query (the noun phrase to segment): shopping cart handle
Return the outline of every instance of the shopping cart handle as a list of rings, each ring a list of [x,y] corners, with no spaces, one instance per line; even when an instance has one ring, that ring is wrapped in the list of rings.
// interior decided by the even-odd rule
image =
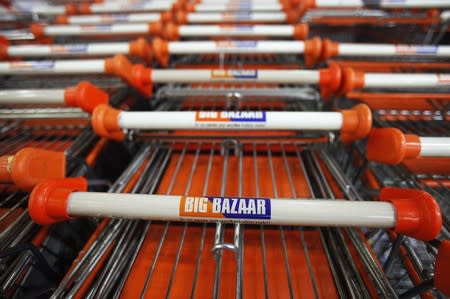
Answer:
[[[64,152],[59,152],[34,148],[23,148],[14,155],[6,155],[0,157],[0,183],[14,183],[20,190],[29,191],[37,184],[49,179],[64,178],[66,171],[66,160]]]
[[[370,133],[368,139],[366,155],[367,159],[370,161],[389,164],[399,164],[405,159],[413,159],[418,157],[420,153],[421,147],[419,138],[415,135],[409,134],[403,134],[398,128],[381,128],[379,129],[373,129]]]
[[[78,107],[85,111],[85,112],[92,113],[95,107],[102,104],[108,104],[109,100],[109,95],[104,91],[91,83],[86,81],[82,81],[77,85],[73,87],[66,88],[64,92],[64,100],[67,106],[74,107]]]
[[[450,277],[450,240],[443,240],[439,246],[436,260],[435,265],[435,269],[434,282],[436,289],[443,293],[443,294],[450,297],[450,285],[449,281]]]
[[[435,239],[440,232],[442,224],[442,216],[440,206],[429,193],[419,190],[413,189],[391,188],[383,188],[380,194],[380,200],[393,203],[396,208],[396,225],[394,229],[395,232],[409,236],[419,240],[429,241]]]
[[[30,217],[37,223],[44,225],[49,225],[56,222],[71,219],[67,212],[67,205],[68,195],[76,191],[87,191],[87,180],[81,177],[76,178],[69,178],[57,180],[49,180],[36,186],[31,193],[28,205]]]
[[[354,202],[343,200],[316,200],[253,198],[203,197],[137,194],[118,194],[90,192],[86,193],[87,183],[84,178],[69,178],[71,179],[50,180],[37,185],[32,192],[29,199],[29,212],[32,219],[39,224],[49,224],[70,219],[75,216],[90,216],[119,217],[131,219],[165,220],[172,221],[208,221],[245,222],[279,225],[338,226],[364,226],[391,229],[398,233],[426,241],[434,239],[440,232],[442,222],[440,208],[431,195],[423,191],[410,189],[386,188],[381,191],[381,201]],[[241,209],[230,210],[230,203]],[[348,213],[348,209],[354,209],[356,214]]]

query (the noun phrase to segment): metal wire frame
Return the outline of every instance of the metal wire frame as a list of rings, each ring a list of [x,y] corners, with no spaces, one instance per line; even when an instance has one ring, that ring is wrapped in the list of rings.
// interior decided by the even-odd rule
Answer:
[[[190,291],[191,296],[222,297],[270,297],[276,294],[291,297],[303,296],[316,298],[344,296],[356,298],[364,294],[368,297],[370,291],[388,298],[397,297],[378,264],[374,261],[369,248],[357,230],[317,229],[282,227],[265,228],[257,226],[227,225],[206,225],[117,220],[112,220],[100,231],[92,245],[84,249],[84,253],[57,289],[53,297],[80,295],[90,298],[110,296],[116,298],[121,296],[160,297],[176,296]],[[131,192],[135,193],[192,194],[215,194],[219,195],[300,197],[309,194],[312,198],[322,196],[334,198],[334,193],[325,178],[322,158],[326,158],[329,164],[337,167],[325,153],[304,151],[302,145],[290,142],[280,143],[241,143],[235,140],[224,142],[155,142],[145,145],[127,170],[110,191],[118,192],[139,168],[139,175]],[[349,190],[348,196],[355,199],[355,194]],[[212,245],[212,256],[207,250]]]

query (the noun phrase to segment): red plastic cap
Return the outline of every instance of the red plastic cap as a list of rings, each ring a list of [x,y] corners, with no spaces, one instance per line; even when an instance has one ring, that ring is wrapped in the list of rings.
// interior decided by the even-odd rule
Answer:
[[[339,43],[332,41],[329,39],[325,39],[322,43],[322,50],[321,59],[324,61],[328,60],[329,58],[334,57],[339,55]]]
[[[172,12],[168,11],[164,12],[163,11],[160,15],[160,20],[165,23],[172,22],[174,17]]]
[[[369,133],[372,127],[372,114],[370,108],[365,104],[358,104],[353,107],[349,110],[342,110],[343,117],[343,121],[340,138],[342,142],[347,143],[366,137]]]
[[[58,15],[54,20],[54,21],[56,24],[65,25],[69,23],[68,20],[68,16],[64,15]]]
[[[173,23],[168,23],[165,28],[164,32],[163,37],[168,40],[171,41],[179,40],[180,36],[179,31],[179,27]]]
[[[356,71],[350,68],[345,68],[343,71],[343,80],[340,93],[345,94],[346,94],[356,89],[363,89],[365,85],[364,74],[363,72]]]
[[[79,13],[82,14],[91,14],[91,9],[90,4],[86,3],[83,3],[79,5]]]
[[[155,36],[162,36],[164,29],[162,22],[156,22],[154,23],[150,23],[148,28],[149,28],[148,30],[150,34],[150,35]]]
[[[91,120],[92,126],[96,134],[99,136],[118,141],[122,141],[125,137],[122,131],[119,126],[118,119],[119,121],[119,115],[121,111],[113,108],[108,105],[98,105],[94,110]]]
[[[86,179],[79,177],[77,178],[72,178],[49,180],[39,184],[34,188],[30,195],[28,203],[29,214],[33,221],[42,225],[49,225],[57,222],[72,219],[68,214],[67,209],[68,198],[71,193],[79,191],[81,192],[86,191],[88,185]]]
[[[288,8],[284,10],[284,11],[286,15],[286,22],[289,24],[296,24],[298,21],[299,17],[299,13],[291,8]]]
[[[36,39],[41,38],[45,36],[45,29],[44,25],[39,24],[35,23],[34,23],[30,25],[30,31]]]
[[[79,12],[78,11],[78,10],[76,5],[74,4],[69,4],[65,5],[65,11],[66,15],[73,15]]]
[[[305,40],[307,37],[309,33],[309,27],[307,24],[304,23],[300,24],[294,25],[294,31],[293,38],[297,40]]]
[[[439,247],[435,265],[435,271],[434,282],[436,289],[443,293],[445,295],[450,297],[450,280],[449,282],[450,276],[450,241],[445,240],[441,242]]]
[[[421,149],[419,136],[413,135],[404,135],[399,129],[393,128],[381,128],[379,129],[374,129],[370,132],[367,145],[367,152],[366,156],[369,161],[373,161],[381,163],[392,164],[396,164],[400,163],[405,159],[418,158]]]
[[[118,76],[123,80],[129,85],[133,87],[143,95],[148,96],[152,94],[151,86],[148,82],[149,79],[145,80],[145,77],[141,78],[134,75],[135,73],[134,69],[139,68],[145,69],[145,67],[141,65],[137,65],[133,66],[127,58],[123,55],[117,55],[112,58],[105,59],[105,73]]]
[[[322,47],[322,43],[320,38],[319,37],[315,37],[312,39],[306,40],[304,43],[304,59],[306,67],[310,68],[314,66],[318,62],[321,55]]]
[[[152,51],[151,47],[144,38],[140,38],[136,40],[129,43],[129,54],[132,56],[141,57],[146,63],[150,65],[152,62]]]
[[[433,240],[440,232],[442,224],[442,217],[440,208],[438,204],[431,195],[424,191],[413,189],[391,188],[383,188],[380,195],[380,200],[390,202],[394,205],[396,214],[396,225],[394,229],[395,232],[420,240],[427,241]]]
[[[188,14],[186,12],[182,11],[178,11],[175,16],[175,22],[178,24],[184,24],[188,23]]]
[[[109,99],[109,95],[104,91],[100,89],[91,83],[86,81],[81,81],[77,86],[73,87],[67,88],[64,93],[64,100],[67,105],[71,107],[77,107],[81,108],[84,112],[92,113],[95,107],[101,104],[108,104]]]
[[[295,3],[300,4],[299,11],[299,15],[302,16],[304,15],[306,11],[312,8],[315,8],[316,6],[316,0],[305,0],[299,1],[301,0],[297,0],[293,1],[294,5]]]
[[[10,46],[6,45],[2,44],[4,43],[0,43],[0,61],[7,60],[8,58],[8,47]]]
[[[161,66],[166,67],[168,66],[169,62],[169,51],[168,42],[164,40],[159,38],[155,38],[152,43],[153,51],[156,59]]]
[[[319,72],[320,79],[319,80],[319,84],[322,98],[326,100],[333,94],[337,93],[340,87],[342,75],[342,71],[338,64],[334,63],[331,63],[328,69],[321,69]]]
[[[7,183],[13,183],[21,190],[29,191],[37,184],[48,179],[61,178],[65,178],[66,166],[66,160],[64,152],[59,152],[33,148],[23,148],[14,155],[0,157],[0,181]]]

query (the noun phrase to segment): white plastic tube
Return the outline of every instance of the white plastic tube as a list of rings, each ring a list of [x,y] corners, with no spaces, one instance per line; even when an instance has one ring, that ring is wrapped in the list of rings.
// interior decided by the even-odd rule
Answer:
[[[446,87],[450,86],[450,75],[446,74],[403,74],[381,73],[366,73],[364,76],[364,84],[365,88],[423,88],[442,87]]]
[[[8,46],[8,56],[15,57],[57,57],[68,56],[91,55],[104,55],[127,54],[129,53],[129,43],[125,42],[119,42],[115,43],[103,43],[81,44],[50,45],[30,45]]]
[[[317,84],[320,79],[320,73],[316,70],[207,70],[189,69],[177,70],[173,69],[167,70],[158,69],[151,72],[151,81],[155,83],[197,82],[250,82],[296,84]]]
[[[169,42],[168,46],[170,54],[202,54],[225,53],[269,53],[292,54],[300,54],[304,52],[304,41],[215,41],[217,42],[209,41],[199,41],[201,42],[193,41],[188,41],[186,42]]]
[[[393,228],[396,224],[395,208],[391,203],[383,202],[375,202],[345,201],[289,199],[246,198],[199,197],[129,194],[103,193],[75,192],[68,197],[67,211],[70,216],[117,217],[124,218],[171,221],[186,221],[260,223],[278,225],[319,226],[355,226],[385,228]]]
[[[29,90],[0,90],[0,104],[64,104],[64,89],[31,89]]]
[[[379,2],[375,1],[374,2],[383,8],[445,8],[450,7],[450,2],[446,0],[425,0],[427,1],[419,0],[380,0]],[[365,1],[361,0],[316,0],[315,3],[317,8],[336,7],[365,7]]]
[[[220,130],[244,130],[248,129],[261,130],[336,130],[342,129],[343,119],[342,113],[338,112],[272,112],[250,111],[224,111],[220,112],[212,111],[179,111],[163,112],[120,112],[118,120],[119,127],[126,129],[149,129],[156,130],[160,129],[169,130],[185,129]]]
[[[0,74],[4,75],[6,74],[10,75],[17,74],[28,74],[32,75],[45,74],[99,74],[104,73],[104,60],[70,60],[52,61],[46,60],[48,61],[23,61],[0,63]]]
[[[93,15],[89,15],[69,16],[67,19],[68,24],[78,25],[87,24],[100,24],[123,23],[137,23],[141,22],[143,23],[156,22],[160,20],[160,13],[144,13],[140,14],[111,14]]]
[[[450,137],[419,137],[420,141],[421,150],[420,151],[420,156],[425,157],[450,157]]]
[[[231,25],[227,26],[211,25],[207,26],[201,25],[180,25],[179,28],[179,32],[181,37],[190,37],[217,36],[263,36],[286,37],[292,37],[294,33],[294,27],[289,25]]]
[[[99,35],[106,34],[110,35],[117,34],[144,34],[149,32],[149,28],[147,23],[125,23],[123,24],[117,24],[107,25],[103,24],[99,25],[50,25],[44,27],[44,33],[48,36],[57,36],[74,35],[78,36],[89,35]]]
[[[253,3],[244,1],[246,2],[231,2],[213,3],[215,2],[203,3],[198,4],[194,7],[196,12],[214,12],[235,11],[270,11],[274,12],[282,10],[282,5],[278,2],[261,2],[263,3],[255,2]]]
[[[134,4],[124,3],[111,3],[91,4],[90,7],[91,13],[119,13],[136,12],[159,11],[165,11],[170,9],[174,1],[161,1],[155,2],[157,1],[147,2]]]
[[[43,5],[45,6],[38,6],[32,7],[29,11],[34,14],[52,16],[57,16],[55,15],[65,14],[65,7],[61,5],[51,5],[53,6],[47,5]]]
[[[427,56],[446,57],[450,57],[450,46],[432,46],[410,45],[400,45],[378,44],[359,44],[343,43],[339,43],[338,48],[339,56],[404,56]]]
[[[250,12],[242,11],[240,12],[236,12],[216,13],[212,12],[210,13],[206,12],[198,13],[188,13],[187,16],[188,23],[215,23],[220,22],[227,23],[250,22],[258,22],[275,23],[282,22],[286,21],[286,14],[283,12]]]

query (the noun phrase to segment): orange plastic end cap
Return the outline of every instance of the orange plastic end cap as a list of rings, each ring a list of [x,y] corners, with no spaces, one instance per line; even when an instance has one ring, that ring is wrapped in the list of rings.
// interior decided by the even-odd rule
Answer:
[[[118,119],[119,121],[119,115],[121,111],[113,108],[108,105],[98,105],[94,110],[91,120],[92,125],[95,132],[99,136],[118,141],[122,141],[124,139],[124,135],[119,126]]]
[[[14,159],[14,155],[7,155],[3,156],[0,156],[0,182],[3,183],[11,183],[12,181],[11,173],[12,165]]]
[[[189,3],[185,5],[185,11],[188,12],[195,12],[196,10],[196,4],[190,3]]]
[[[152,48],[144,38],[140,38],[136,40],[129,43],[129,53],[131,56],[135,56],[140,57],[145,60],[146,63],[150,65],[152,62]]]
[[[162,12],[160,15],[160,19],[163,23],[167,23],[173,21],[173,13],[169,11],[165,11],[167,12]]]
[[[435,270],[434,283],[436,288],[445,295],[450,297],[450,285],[449,281],[450,273],[450,240],[443,240],[439,246],[435,264]]]
[[[148,29],[150,34],[154,36],[162,36],[162,35],[164,32],[164,30],[162,22],[157,22],[153,23],[150,23],[149,25],[149,29]]]
[[[168,40],[172,41],[177,40],[179,40],[180,37],[179,32],[179,27],[173,23],[168,23],[165,28],[164,34],[163,37]]]
[[[342,77],[342,73],[341,69],[338,64],[334,63],[330,63],[329,68],[325,69],[321,69],[319,72],[319,84],[321,92],[322,98],[326,100],[333,94],[338,92],[341,83]]]
[[[0,42],[0,60],[6,60],[8,57],[8,48],[9,46],[4,44]]]
[[[179,11],[176,13],[175,20],[177,24],[186,24],[188,21],[187,13],[183,11]]]
[[[299,12],[294,10],[293,9],[289,7],[285,7],[284,11],[286,16],[286,22],[289,24],[296,24],[299,18]]]
[[[35,23],[34,23],[30,25],[30,31],[34,36],[36,38],[41,38],[45,36],[44,27],[43,25]]]
[[[365,104],[358,104],[353,107],[349,110],[342,110],[343,118],[343,122],[341,132],[341,141],[345,143],[351,142],[366,137],[369,133],[372,127],[372,114],[370,108]]]
[[[306,67],[310,68],[314,66],[318,61],[320,57],[321,53],[322,45],[321,39],[319,37],[315,37],[312,39],[306,40],[304,43],[304,58]]]
[[[167,67],[169,63],[169,53],[168,42],[160,38],[155,38],[152,43],[152,46],[155,57],[159,64],[164,67]]]
[[[142,70],[147,69],[142,65],[132,65],[128,59],[123,55],[120,54],[115,56],[112,58],[105,59],[105,73],[114,75],[118,76],[128,84],[134,88],[142,94],[148,97],[151,93],[151,78],[148,78],[143,75],[141,75],[149,72],[142,71],[136,72],[135,69]],[[136,76],[137,73],[140,76]]]
[[[338,55],[339,49],[339,43],[332,41],[329,39],[325,39],[322,43],[322,48],[321,59],[325,61],[332,57],[334,57]]]
[[[343,80],[341,88],[341,92],[342,94],[346,94],[354,90],[355,89],[363,89],[365,84],[364,79],[364,73],[362,72],[356,71],[350,68],[345,68],[343,71]]]
[[[294,26],[294,31],[293,38],[297,40],[305,40],[309,33],[309,27],[307,24],[303,23],[295,25]]]
[[[58,15],[55,19],[55,23],[58,24],[63,25],[68,24],[68,16],[64,15]]]
[[[11,170],[11,178],[15,185],[21,189],[27,191],[31,190],[34,186],[48,179],[64,178],[66,171],[66,160],[64,152],[59,152],[33,148],[24,148],[16,153],[12,161]]]
[[[0,45],[9,46],[10,44],[9,40],[5,37],[0,35]]]
[[[42,225],[48,225],[73,218],[69,216],[67,209],[68,199],[72,192],[82,192],[87,191],[87,187],[88,185],[86,179],[80,177],[76,178],[72,178],[48,180],[37,185],[33,190],[30,195],[28,203],[29,214],[33,221]]]
[[[316,0],[301,0],[303,1],[298,1],[298,4],[300,4],[299,13],[300,16],[303,16],[308,9],[315,8],[316,6]],[[297,0],[294,1],[297,2]]]
[[[66,15],[73,15],[77,13],[78,12],[77,7],[75,4],[68,4],[66,5],[65,6],[65,11]]]
[[[441,210],[438,204],[431,195],[424,191],[413,189],[391,188],[383,188],[380,194],[380,200],[390,202],[394,205],[396,214],[396,224],[394,230],[395,232],[409,236],[419,240],[428,241],[433,240],[441,232],[442,220]]]
[[[133,86],[134,87],[143,95],[149,98],[152,94],[153,85],[152,78],[152,73],[151,68],[147,68],[142,65],[138,64],[132,66],[131,70],[131,74],[133,78],[133,82],[135,82]]]
[[[81,108],[84,112],[92,113],[96,106],[103,104],[108,104],[109,99],[109,95],[104,91],[93,84],[87,81],[81,81],[77,86],[73,87],[67,88],[64,93],[64,100],[67,105],[71,107],[77,107]]]
[[[420,152],[420,139],[415,135],[404,135],[399,129],[393,128],[381,128],[379,129],[373,129],[369,135],[367,147],[367,159],[370,161],[389,164],[397,164],[408,158],[415,158],[419,156]]]
[[[82,14],[91,14],[91,10],[90,5],[91,4],[83,3],[79,5],[79,12]]]

